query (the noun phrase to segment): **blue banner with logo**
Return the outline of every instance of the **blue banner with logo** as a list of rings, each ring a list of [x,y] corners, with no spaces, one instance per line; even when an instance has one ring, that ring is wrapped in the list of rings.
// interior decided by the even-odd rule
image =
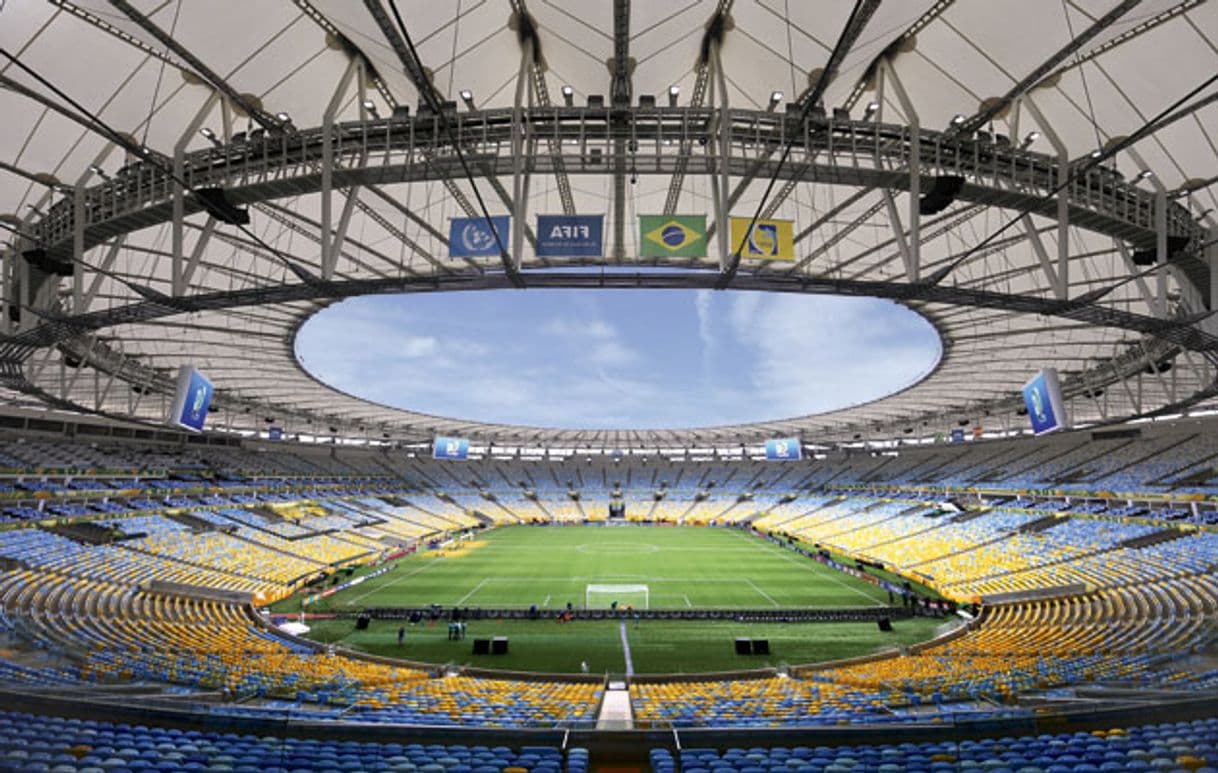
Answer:
[[[536,256],[541,257],[603,257],[603,215],[538,215],[536,234]]]
[[[272,441],[282,441],[284,437],[284,432],[282,427],[273,426],[268,429],[268,438]]]
[[[780,438],[765,441],[766,460],[771,461],[796,461],[802,458],[800,442],[798,438]]]
[[[449,256],[453,258],[478,257],[491,257],[500,255],[500,242],[506,251],[510,242],[510,216],[504,215],[490,217],[494,232],[485,218],[453,218],[450,223],[449,244]],[[495,240],[497,232],[499,239]]]
[[[433,459],[454,459],[463,460],[468,458],[469,448],[469,440],[465,438],[460,438],[437,436],[433,448]]]
[[[961,428],[955,428],[951,430],[950,437],[951,443],[963,443],[965,440],[965,431]]]

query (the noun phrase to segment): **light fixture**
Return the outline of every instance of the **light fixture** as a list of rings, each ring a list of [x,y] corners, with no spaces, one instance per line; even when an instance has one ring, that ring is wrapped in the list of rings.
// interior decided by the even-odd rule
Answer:
[[[1097,148],[1089,153],[1089,157],[1093,159],[1097,159],[1101,157],[1103,153],[1103,149]]]
[[[874,114],[878,111],[880,106],[878,101],[872,101],[867,104],[865,111],[865,118],[867,118]]]
[[[469,109],[474,109],[473,95],[471,90],[464,89],[459,92],[459,96]]]
[[[778,104],[783,100],[784,96],[783,92],[780,90],[773,90],[771,93],[767,110],[773,111]]]
[[[210,140],[215,138],[214,131],[207,127],[204,127],[199,130],[199,132],[202,136]]]
[[[956,126],[963,124],[965,120],[965,116],[962,114],[955,114],[951,120],[951,125]]]
[[[568,85],[562,85],[561,92],[566,106],[571,107],[573,106],[573,100],[574,90],[572,86]]]
[[[1149,169],[1144,169],[1138,173],[1135,178],[1135,181],[1140,181],[1148,179],[1154,177],[1154,173]]]
[[[374,102],[367,99],[362,101],[361,105],[364,110],[369,113],[373,115],[377,115],[377,108]]]
[[[291,121],[289,114],[285,112],[281,111],[275,114],[276,119],[282,123],[287,123]]]
[[[1040,137],[1040,133],[1034,129],[1026,135],[1021,146],[1024,150],[1027,148]]]
[[[669,107],[675,107],[680,94],[680,87],[674,84],[670,86],[668,90],[669,102]]]
[[[95,174],[103,179],[109,179],[109,175],[97,164],[91,164],[89,168]]]

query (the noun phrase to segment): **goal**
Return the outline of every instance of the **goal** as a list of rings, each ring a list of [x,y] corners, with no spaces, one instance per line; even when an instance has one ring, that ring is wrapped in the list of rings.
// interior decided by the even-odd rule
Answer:
[[[616,602],[619,609],[630,606],[636,609],[649,609],[649,586],[645,584],[587,584],[585,594],[585,609],[608,609]]]

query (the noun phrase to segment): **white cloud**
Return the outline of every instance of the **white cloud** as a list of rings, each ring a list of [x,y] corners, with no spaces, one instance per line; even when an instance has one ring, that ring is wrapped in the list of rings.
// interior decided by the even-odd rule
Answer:
[[[609,294],[603,313],[596,302],[562,305],[530,300],[524,306],[458,306],[448,296],[425,300],[450,302],[438,315],[415,297],[360,299],[322,313],[302,329],[297,350],[306,367],[327,383],[378,402],[428,413],[479,420],[570,427],[683,427],[771,419],[832,409],[880,396],[906,384],[933,363],[938,351],[909,333],[910,313],[893,304],[769,293],[695,293],[692,325],[689,302],[609,306],[618,296]],[[714,369],[707,368],[705,356],[709,345],[715,346]],[[699,349],[703,356],[703,379],[696,378]]]

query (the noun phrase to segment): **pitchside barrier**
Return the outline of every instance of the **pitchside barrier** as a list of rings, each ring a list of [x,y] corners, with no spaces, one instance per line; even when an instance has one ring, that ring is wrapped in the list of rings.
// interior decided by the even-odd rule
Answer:
[[[569,612],[573,620],[602,620],[633,619],[636,615],[641,620],[679,620],[702,621],[717,620],[743,622],[873,622],[882,618],[905,619],[917,616],[944,617],[943,610],[922,607],[886,606],[836,609],[644,609],[614,611],[607,609],[574,609]],[[418,612],[424,619],[449,620],[452,608],[414,607],[372,607],[335,613],[338,617],[353,618],[364,612],[377,620],[405,620]],[[567,611],[561,608],[538,609],[536,613],[524,608],[461,608],[461,620],[495,619],[524,620],[532,619],[550,620]]]

